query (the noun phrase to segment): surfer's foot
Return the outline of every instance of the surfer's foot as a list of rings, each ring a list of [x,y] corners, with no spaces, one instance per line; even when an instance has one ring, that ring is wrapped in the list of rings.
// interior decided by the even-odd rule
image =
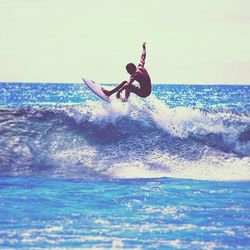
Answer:
[[[107,89],[102,88],[103,93],[107,96],[110,96],[110,91],[106,90]]]

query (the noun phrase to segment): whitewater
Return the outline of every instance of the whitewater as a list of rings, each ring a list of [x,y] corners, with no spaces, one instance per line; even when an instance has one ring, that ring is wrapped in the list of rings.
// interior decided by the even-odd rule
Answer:
[[[165,177],[188,178],[202,180],[250,180],[250,117],[247,109],[241,113],[237,110],[224,109],[210,110],[194,107],[171,107],[165,102],[153,95],[145,100],[136,98],[131,98],[128,103],[123,103],[114,98],[111,104],[107,104],[99,100],[91,100],[85,99],[83,104],[66,105],[43,107],[38,103],[40,107],[25,106],[17,109],[1,109],[1,141],[0,150],[2,173],[6,175],[26,175],[33,174],[59,177],[104,178],[142,178]],[[180,95],[180,100],[184,97]]]
[[[250,86],[226,85],[175,85],[171,84],[153,85],[153,93],[149,98],[141,99],[132,95],[127,103],[123,103],[112,96],[112,103],[106,103],[96,97],[82,84],[12,83],[0,83],[0,249],[181,249],[250,249],[250,202],[249,184],[250,176]],[[104,86],[111,89],[113,84]]]

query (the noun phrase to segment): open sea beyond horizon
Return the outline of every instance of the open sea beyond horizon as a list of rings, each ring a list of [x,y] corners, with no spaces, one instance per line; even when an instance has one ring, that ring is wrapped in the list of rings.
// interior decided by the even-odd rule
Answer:
[[[139,98],[132,94],[128,102],[124,103],[112,96],[112,103],[106,103],[97,97],[83,84],[15,83],[0,83],[0,249],[151,249],[201,249],[205,250],[222,249],[250,249],[250,85],[194,85],[154,84],[151,96],[145,99]],[[115,85],[105,84],[106,88],[110,89]]]

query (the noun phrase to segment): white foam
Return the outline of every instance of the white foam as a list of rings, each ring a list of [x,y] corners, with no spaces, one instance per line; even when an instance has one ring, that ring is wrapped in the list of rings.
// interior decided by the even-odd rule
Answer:
[[[207,114],[197,109],[186,107],[169,108],[166,104],[157,99],[152,99],[153,110],[152,113],[152,117],[155,122],[157,126],[165,130],[174,136],[177,136],[181,138],[186,138],[190,133],[194,132],[203,134],[214,133],[218,133],[227,131],[227,128],[223,125],[223,121],[220,118],[216,120],[216,115],[212,114]]]
[[[115,123],[118,119],[128,114],[130,110],[129,107],[129,103],[124,103],[118,100],[115,100],[110,103],[109,104],[96,102],[87,102],[85,107],[91,115],[90,117],[90,121],[97,123],[107,122],[111,123]]]
[[[107,171],[108,175],[114,178],[159,178],[164,177],[179,178],[183,178],[201,180],[226,181],[250,181],[250,157],[241,158],[235,157],[232,155],[229,157],[225,155],[206,155],[198,160],[188,160],[175,156],[166,153],[162,154],[154,150],[143,162],[139,161],[116,163],[112,165]],[[150,168],[152,164],[159,167]]]
[[[178,141],[177,145],[171,145],[166,143],[161,151],[155,144],[159,140],[156,138],[147,138],[146,133],[145,136],[149,146],[152,144],[151,152],[147,151],[147,155],[144,154],[145,149],[144,144],[137,146],[140,141],[140,137],[134,141],[132,136],[124,141],[119,141],[118,145],[114,144],[104,145],[89,145],[76,142],[76,147],[57,150],[51,156],[55,161],[65,166],[71,165],[72,166],[82,164],[90,169],[100,171],[114,178],[158,178],[163,177],[186,178],[204,180],[250,180],[250,157],[239,158],[235,153],[246,155],[250,153],[250,142],[240,142],[238,138],[240,133],[245,129],[249,119],[246,115],[241,116],[229,113],[205,113],[198,109],[194,109],[185,107],[171,108],[153,96],[147,99],[131,98],[126,104],[118,100],[114,100],[109,104],[98,102],[88,101],[84,107],[79,106],[75,107],[66,107],[64,111],[68,116],[72,117],[79,123],[86,120],[102,126],[108,123],[116,123],[123,117],[138,121],[139,126],[142,126],[141,131],[146,124],[152,132],[156,127],[168,132],[168,136],[178,137]],[[209,145],[209,138],[205,137],[210,133],[215,134],[217,141],[211,143],[218,143],[218,148],[221,144],[231,147],[231,151],[225,153],[221,150]],[[96,161],[96,156],[100,154],[101,147],[109,153],[114,150],[120,157],[111,156],[103,157]],[[188,137],[193,134],[200,136],[203,141],[200,145]],[[134,154],[136,149],[143,157],[143,162]],[[128,153],[128,158],[121,156],[125,153]],[[188,138],[182,144],[180,139]],[[160,133],[156,135],[161,137],[165,135]],[[165,141],[160,138],[159,143]],[[176,138],[171,138],[174,143]],[[132,123],[127,128],[129,130]],[[119,162],[121,157],[123,162]],[[124,125],[122,129],[126,128]]]
[[[107,173],[108,175],[113,177],[114,178],[158,178],[165,177],[165,175],[166,174],[151,170],[144,165],[143,162],[137,161],[132,161],[134,162],[120,163],[116,163],[111,166],[108,170]]]

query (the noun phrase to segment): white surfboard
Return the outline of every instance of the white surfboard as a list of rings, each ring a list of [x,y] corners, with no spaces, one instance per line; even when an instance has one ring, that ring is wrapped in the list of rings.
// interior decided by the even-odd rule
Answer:
[[[83,81],[91,91],[103,100],[107,102],[111,102],[110,98],[107,95],[106,96],[102,90],[102,86],[98,83],[96,83],[91,80],[85,79],[87,78],[82,78]]]

